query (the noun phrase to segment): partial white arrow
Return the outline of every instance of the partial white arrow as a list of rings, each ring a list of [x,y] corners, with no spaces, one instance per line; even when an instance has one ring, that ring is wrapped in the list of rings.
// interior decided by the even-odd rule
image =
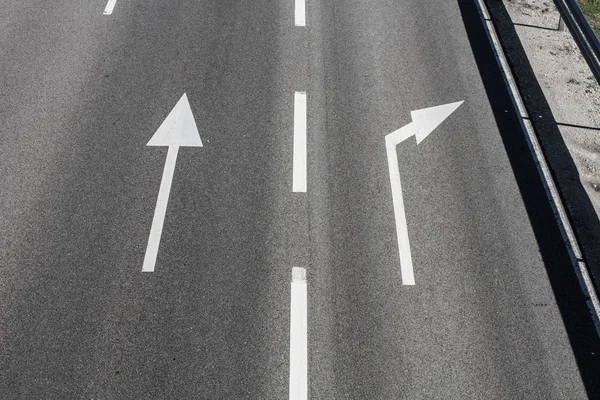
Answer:
[[[186,93],[184,94],[147,144],[147,146],[168,146],[168,151],[157,201],[142,270],[144,272],[154,272],[166,212],[176,163],[178,152],[180,146],[197,147],[203,146],[194,118]]]
[[[116,4],[116,0],[108,0],[108,2],[103,13],[105,15],[111,15],[113,11]]]
[[[385,138],[392,195],[395,218],[400,264],[402,281],[404,285],[414,285],[415,283],[411,252],[400,177],[396,146],[400,143],[414,135],[418,145],[459,107],[464,101],[419,110],[410,112],[413,122],[389,134]]]

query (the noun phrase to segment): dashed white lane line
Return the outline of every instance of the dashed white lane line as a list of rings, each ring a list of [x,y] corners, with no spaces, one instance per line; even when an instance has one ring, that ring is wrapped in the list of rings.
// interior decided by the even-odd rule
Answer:
[[[307,375],[308,371],[307,332],[307,289],[306,268],[294,267],[292,270],[291,295],[290,332],[290,355],[289,400],[306,400],[308,395],[308,380]]]
[[[116,0],[109,0],[107,4],[103,13],[104,15],[108,15],[112,14],[114,8],[116,3]]]
[[[305,26],[306,21],[305,20],[305,0],[295,0],[295,25],[298,26]]]
[[[307,97],[305,92],[295,92],[294,121],[294,131],[293,154],[293,192],[307,192]]]

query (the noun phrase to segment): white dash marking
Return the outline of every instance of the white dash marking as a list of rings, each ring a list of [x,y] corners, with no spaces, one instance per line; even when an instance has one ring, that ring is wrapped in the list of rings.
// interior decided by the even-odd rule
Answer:
[[[143,264],[142,272],[154,272],[163,227],[174,173],[179,147],[178,145],[169,146],[157,201],[150,234]]]
[[[294,132],[293,155],[293,192],[307,192],[307,97],[305,92],[295,92],[294,122]]]
[[[307,400],[308,396],[308,380],[307,375],[308,371],[307,330],[307,289],[306,268],[294,267],[292,270],[291,295],[290,334],[290,355],[289,400]]]
[[[116,2],[116,0],[109,0],[107,4],[103,13],[105,15],[111,15],[115,6]]]
[[[305,0],[296,0],[295,3],[295,25],[298,26],[305,26],[306,22],[305,11]]]

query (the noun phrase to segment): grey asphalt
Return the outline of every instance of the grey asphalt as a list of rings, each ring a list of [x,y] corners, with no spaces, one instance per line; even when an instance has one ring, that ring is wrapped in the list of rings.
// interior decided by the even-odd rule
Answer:
[[[307,28],[294,27],[293,1],[276,0],[118,0],[113,15],[103,16],[104,1],[6,0],[0,18],[0,399],[280,399],[288,397],[290,278],[293,265],[308,269],[309,399],[583,399],[597,396],[595,349],[581,294],[574,289],[570,263],[524,146],[511,109],[501,109],[507,93],[491,90],[502,80],[478,30],[472,1],[307,1]],[[401,284],[384,136],[410,122],[410,111],[461,100],[466,103],[418,147],[412,139],[397,147],[416,276],[414,288]],[[205,147],[180,149],[155,273],[140,272],[167,149],[144,146],[183,93],[187,93]],[[291,193],[294,90],[308,92],[308,193]]]

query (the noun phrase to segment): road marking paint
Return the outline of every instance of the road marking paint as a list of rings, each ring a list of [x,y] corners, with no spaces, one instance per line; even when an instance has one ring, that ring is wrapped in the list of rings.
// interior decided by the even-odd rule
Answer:
[[[116,0],[109,0],[107,4],[103,13],[105,15],[111,15],[115,6],[116,2]]]
[[[307,192],[307,97],[305,92],[295,92],[294,121],[293,163],[293,192]]]
[[[453,103],[417,110],[411,112],[412,122],[389,134],[385,138],[387,156],[396,227],[402,281],[404,285],[415,285],[414,273],[403,197],[396,149],[397,145],[414,135],[418,145],[426,138],[463,103],[463,101]]]
[[[294,267],[292,270],[291,295],[290,332],[290,353],[289,400],[306,400],[308,397],[308,380],[307,375],[308,371],[307,330],[307,287],[306,268]]]
[[[406,217],[401,183],[400,178],[399,167],[396,148],[396,143],[390,135],[386,139],[386,145],[389,173],[392,195],[396,227],[397,239],[400,262],[401,276],[403,285],[415,285],[413,265]]]
[[[154,271],[167,208],[178,152],[180,146],[193,147],[199,147],[203,146],[188,99],[185,92],[178,102],[149,141],[146,146],[168,146],[168,151],[151,228],[142,270],[144,272],[150,272]]]
[[[152,272],[154,271],[163,228],[174,172],[179,148],[179,146],[169,146],[163,174],[160,187],[149,238],[142,269],[143,272]]]
[[[305,0],[296,0],[295,3],[295,25],[298,26],[305,26],[306,21],[305,20]]]

